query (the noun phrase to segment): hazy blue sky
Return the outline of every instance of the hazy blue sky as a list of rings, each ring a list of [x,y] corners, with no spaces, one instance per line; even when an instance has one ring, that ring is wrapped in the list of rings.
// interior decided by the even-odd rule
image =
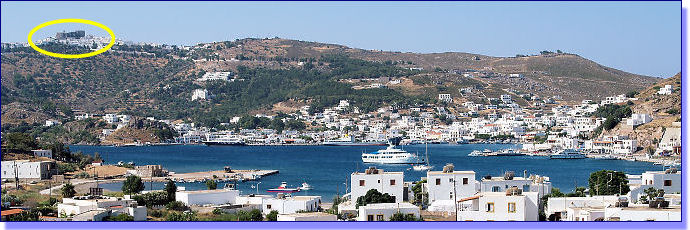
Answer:
[[[542,50],[560,50],[575,53],[604,65],[639,74],[668,77],[681,70],[681,2],[672,2],[459,2],[233,2],[1,2],[1,42],[25,42],[27,33],[35,26],[46,21],[63,18],[81,18],[96,21],[109,26],[119,38],[127,40],[174,44],[192,44],[249,37],[276,37],[340,44],[356,48],[419,52],[424,53],[454,51],[475,53],[496,56],[513,56],[517,54],[535,54]],[[33,38],[39,38],[58,30],[68,30],[74,27],[55,25],[44,29]]]

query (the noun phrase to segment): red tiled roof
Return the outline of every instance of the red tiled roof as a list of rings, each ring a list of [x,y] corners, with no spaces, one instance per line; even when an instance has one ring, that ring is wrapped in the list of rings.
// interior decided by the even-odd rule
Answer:
[[[21,209],[12,209],[10,210],[5,210],[1,211],[1,216],[4,216],[18,214],[23,212],[23,210]]]

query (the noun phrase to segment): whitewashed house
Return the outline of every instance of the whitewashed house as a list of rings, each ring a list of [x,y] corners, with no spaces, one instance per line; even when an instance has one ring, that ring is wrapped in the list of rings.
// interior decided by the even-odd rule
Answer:
[[[145,221],[147,217],[147,209],[143,206],[139,206],[135,200],[119,197],[93,196],[79,196],[81,197],[63,198],[62,203],[58,204],[58,215],[74,216],[96,210],[107,210],[110,215],[115,216],[124,213],[134,217],[134,221]]]
[[[505,192],[483,192],[475,196],[465,198],[460,200],[461,204],[457,214],[457,221],[538,221],[539,205],[538,194],[535,192],[522,192],[521,189],[515,188]]]
[[[453,164],[447,164],[442,171],[427,171],[427,184],[430,207],[428,208],[432,211],[437,211],[454,212],[454,205],[453,201],[462,198],[474,195],[478,189],[478,184],[475,178],[475,171],[455,171]]]
[[[665,86],[659,89],[658,94],[661,95],[669,95],[673,93],[673,86],[671,85],[665,85]]]
[[[648,123],[652,121],[652,117],[647,114],[632,114],[632,116],[631,117],[626,119],[626,124],[629,126],[633,126],[633,127]]]
[[[337,215],[321,212],[308,212],[304,213],[300,213],[282,214],[278,214],[277,221],[337,221]]]
[[[404,172],[386,172],[382,169],[378,169],[373,166],[367,169],[366,169],[364,173],[357,172],[351,173],[351,200],[355,201],[360,197],[365,195],[369,190],[374,189],[382,193],[386,193],[395,198],[396,202],[403,202],[403,184]]]
[[[449,103],[453,101],[453,100],[450,94],[439,94],[438,97],[439,101],[447,102]]]
[[[288,214],[300,212],[317,212],[321,204],[321,196],[280,196],[283,194],[279,194],[279,197],[263,199],[262,210],[264,214],[267,214],[274,210],[281,214]]]
[[[420,208],[410,203],[376,203],[374,204],[368,204],[364,206],[359,206],[358,212],[357,221],[389,221],[394,214],[399,213],[406,215],[414,216],[416,218],[420,218]]]
[[[32,150],[34,157],[40,157],[53,158],[52,150],[50,149],[38,149],[36,150]]]
[[[627,175],[629,179],[630,192],[628,194],[632,202],[635,203],[639,201],[640,197],[645,195],[644,190],[651,187],[658,189],[663,189],[666,194],[682,193],[682,176],[681,171],[673,169],[668,169],[665,171],[648,171],[639,175]]]
[[[231,204],[235,203],[237,197],[239,196],[240,192],[239,190],[231,189],[217,189],[215,190],[208,190],[186,191],[177,191],[175,195],[175,199],[187,205],[195,205],[199,206],[211,204],[214,205],[227,204]]]
[[[193,101],[196,100],[205,100],[209,98],[209,94],[207,89],[195,89],[193,92],[191,100]]]
[[[2,161],[1,164],[2,175],[2,179],[15,179],[16,176],[20,179],[50,179],[53,175],[57,173],[57,167],[55,162],[49,161],[38,161],[34,162],[27,160],[17,160],[15,161]]]

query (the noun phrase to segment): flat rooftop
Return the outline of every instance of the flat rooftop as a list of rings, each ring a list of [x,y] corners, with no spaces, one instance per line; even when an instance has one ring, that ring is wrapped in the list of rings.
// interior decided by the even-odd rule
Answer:
[[[220,193],[232,191],[236,191],[237,190],[225,189],[217,189],[213,190],[192,190],[178,191],[176,192],[191,194],[196,194],[213,193]]]
[[[333,214],[326,213],[322,212],[307,212],[303,213],[299,213],[283,214],[278,214],[282,216],[300,217],[304,217],[319,216],[333,216]]]
[[[430,171],[426,174],[440,175],[439,174],[443,175],[441,174],[477,174],[473,171],[455,171],[451,172],[435,171]]]

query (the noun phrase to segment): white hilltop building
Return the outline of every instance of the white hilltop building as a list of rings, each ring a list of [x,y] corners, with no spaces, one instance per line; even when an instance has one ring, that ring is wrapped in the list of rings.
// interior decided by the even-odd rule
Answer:
[[[207,81],[220,80],[227,81],[229,80],[230,72],[207,72],[200,78],[196,80],[199,81]]]
[[[209,98],[209,94],[207,89],[195,89],[193,92],[191,100],[193,101],[196,100],[205,100]]]
[[[658,94],[661,95],[669,95],[673,93],[673,86],[671,85],[665,85],[665,86],[659,89]]]

